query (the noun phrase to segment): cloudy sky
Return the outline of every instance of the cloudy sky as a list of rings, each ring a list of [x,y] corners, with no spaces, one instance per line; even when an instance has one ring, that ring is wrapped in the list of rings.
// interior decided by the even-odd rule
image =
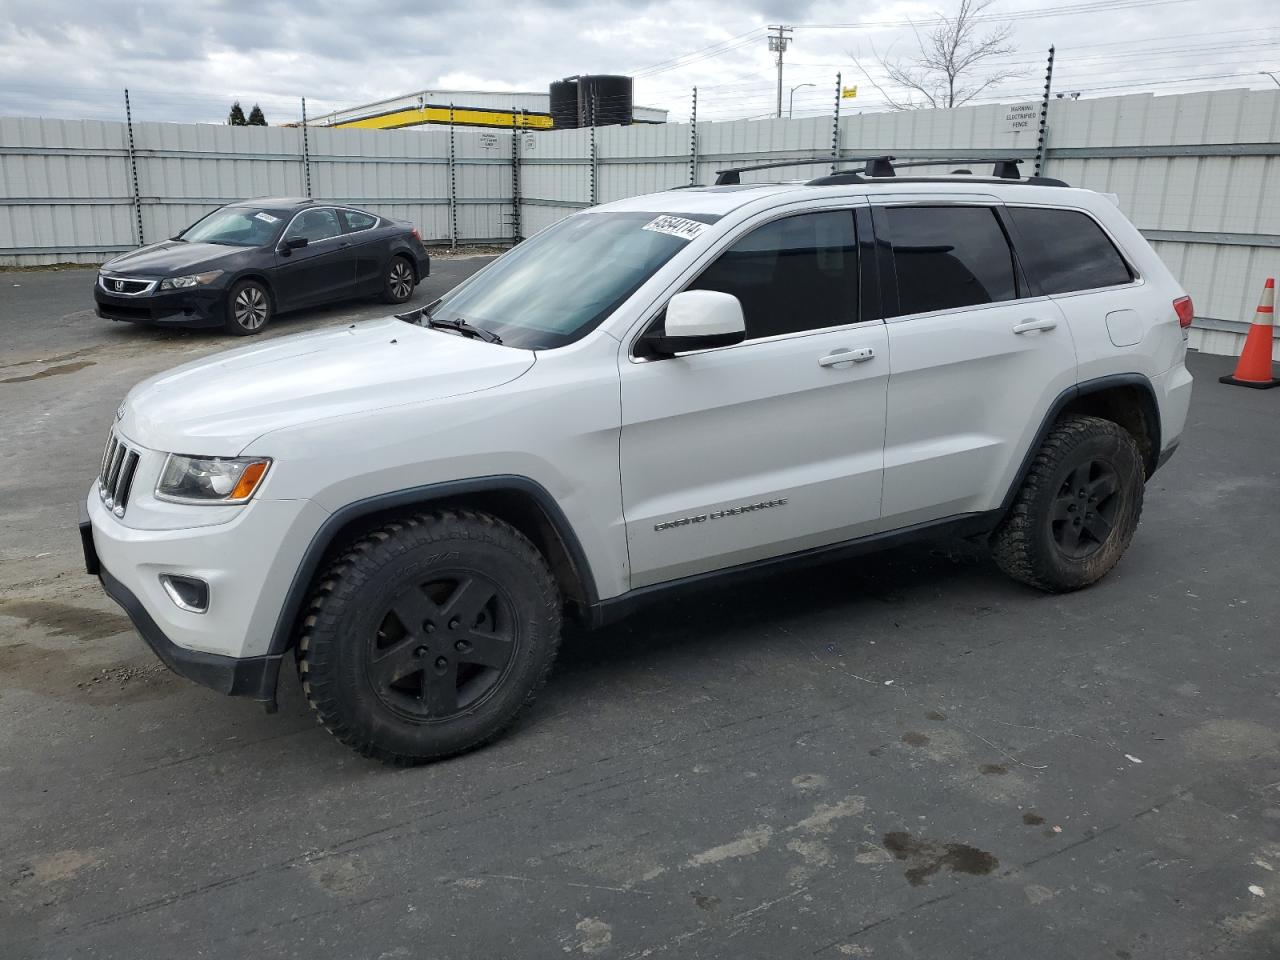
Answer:
[[[796,25],[786,60],[785,85],[808,84],[795,92],[795,114],[829,113],[837,70],[860,91],[843,109],[879,110],[888,106],[867,77],[883,79],[876,57],[910,55],[914,31],[960,0],[891,0],[868,4],[796,0],[480,0],[428,4],[417,0],[283,2],[279,0],[192,0],[158,3],[117,0],[0,0],[0,115],[120,118],[122,87],[131,87],[135,116],[145,120],[220,122],[233,99],[262,105],[272,123],[296,119],[304,95],[311,115],[427,88],[545,90],[550,79],[586,72],[635,74],[637,103],[670,109],[672,120],[687,118],[690,87],[698,85],[700,120],[763,116],[773,110],[775,76],[763,29],[773,22]],[[988,12],[1011,26],[1015,52],[989,68],[1023,73],[983,93],[984,99],[1011,102],[1037,97],[1043,80],[1043,56],[1051,43],[1057,46],[1055,89],[1093,97],[1128,92],[1276,86],[1261,70],[1280,70],[1280,26],[1260,15],[1270,4],[1250,0],[997,0]]]

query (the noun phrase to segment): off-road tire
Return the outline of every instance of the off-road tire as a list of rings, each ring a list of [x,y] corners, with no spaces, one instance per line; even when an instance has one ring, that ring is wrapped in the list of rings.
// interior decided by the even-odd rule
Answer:
[[[385,302],[392,304],[404,303],[411,298],[416,282],[415,269],[407,256],[396,255],[391,258],[384,276],[382,297]]]
[[[354,541],[319,578],[303,619],[296,657],[303,690],[323,727],[362,755],[393,765],[406,766],[438,760],[479,747],[500,735],[532,701],[550,671],[560,640],[560,596],[544,557],[524,535],[500,520],[483,513],[450,509],[396,519]],[[497,591],[490,604],[508,604],[504,621],[514,640],[507,666],[480,701],[445,719],[405,716],[400,707],[414,697],[375,680],[387,632],[400,630],[394,606],[419,601],[435,578],[473,577]],[[426,601],[430,613],[416,640],[406,631],[401,640],[432,645],[429,654],[414,650],[428,665],[418,678],[420,700],[426,710],[428,671],[441,651],[453,659],[453,636],[470,636],[453,621],[427,627],[436,613],[450,609],[452,594],[437,607]],[[455,672],[471,668],[458,661]],[[488,622],[498,632],[498,616]],[[464,684],[460,671],[454,683]]]
[[[1116,423],[1092,416],[1068,416],[1057,422],[1043,441],[1009,511],[991,537],[991,551],[998,566],[1012,578],[1047,592],[1065,592],[1085,587],[1110,572],[1127,549],[1138,524],[1142,508],[1145,478],[1142,457],[1132,436]],[[1067,489],[1067,482],[1092,467],[1101,473],[1111,469],[1117,484],[1115,505],[1104,502],[1111,516],[1107,532],[1099,542],[1092,534],[1075,535],[1085,543],[1074,550],[1092,550],[1088,555],[1073,557],[1061,541],[1064,524],[1074,524],[1079,531],[1081,512],[1090,510],[1091,500]],[[1069,492],[1079,503],[1069,515],[1062,511]],[[1098,513],[1084,513],[1084,525],[1097,524]],[[1087,491],[1091,485],[1082,483],[1079,488]]]
[[[228,294],[225,310],[224,326],[230,333],[240,336],[258,335],[274,316],[274,304],[269,289],[257,280],[243,280],[233,286]]]

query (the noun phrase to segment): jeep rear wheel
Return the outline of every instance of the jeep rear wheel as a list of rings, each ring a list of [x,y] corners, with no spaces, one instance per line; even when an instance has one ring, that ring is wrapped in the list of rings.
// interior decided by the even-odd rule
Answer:
[[[992,536],[992,552],[997,563],[1009,576],[1048,592],[1064,592],[1090,585],[1111,570],[1126,550],[1139,522],[1144,492],[1144,472],[1141,456],[1132,436],[1115,422],[1088,416],[1072,416],[1057,422],[1039,449],[1011,509]]]
[[[322,724],[339,739],[365,756],[405,766],[440,759],[478,747],[499,735],[531,701],[548,674],[559,644],[559,593],[544,559],[531,542],[512,527],[488,515],[466,511],[443,511],[392,522],[357,541],[321,578],[304,623],[296,658],[306,695]]]

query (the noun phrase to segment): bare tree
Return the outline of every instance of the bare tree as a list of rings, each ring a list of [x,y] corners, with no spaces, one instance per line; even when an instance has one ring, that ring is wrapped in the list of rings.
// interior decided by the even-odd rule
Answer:
[[[982,16],[995,0],[961,0],[953,18],[940,13],[938,23],[926,33],[913,28],[919,54],[905,59],[876,58],[890,86],[907,92],[890,95],[854,57],[855,64],[894,109],[935,109],[961,106],[995,84],[1024,75],[1025,71],[1013,69],[982,70],[984,62],[1012,53],[1015,49],[1010,41],[1012,27],[1006,23],[982,34],[979,27],[991,18]]]

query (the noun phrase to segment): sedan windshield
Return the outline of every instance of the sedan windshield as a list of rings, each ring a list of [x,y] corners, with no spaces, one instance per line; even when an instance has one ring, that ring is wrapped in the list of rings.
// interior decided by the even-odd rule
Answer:
[[[593,329],[688,242],[689,229],[682,232],[669,226],[675,218],[652,212],[575,214],[512,249],[476,276],[444,297],[432,312],[433,318],[445,321],[464,320],[470,325],[498,335],[505,345],[537,350],[553,348],[575,341]]]
[[[266,245],[272,241],[280,226],[281,218],[276,214],[264,210],[242,207],[225,207],[214,211],[184,231],[181,236],[183,241],[253,247]]]

